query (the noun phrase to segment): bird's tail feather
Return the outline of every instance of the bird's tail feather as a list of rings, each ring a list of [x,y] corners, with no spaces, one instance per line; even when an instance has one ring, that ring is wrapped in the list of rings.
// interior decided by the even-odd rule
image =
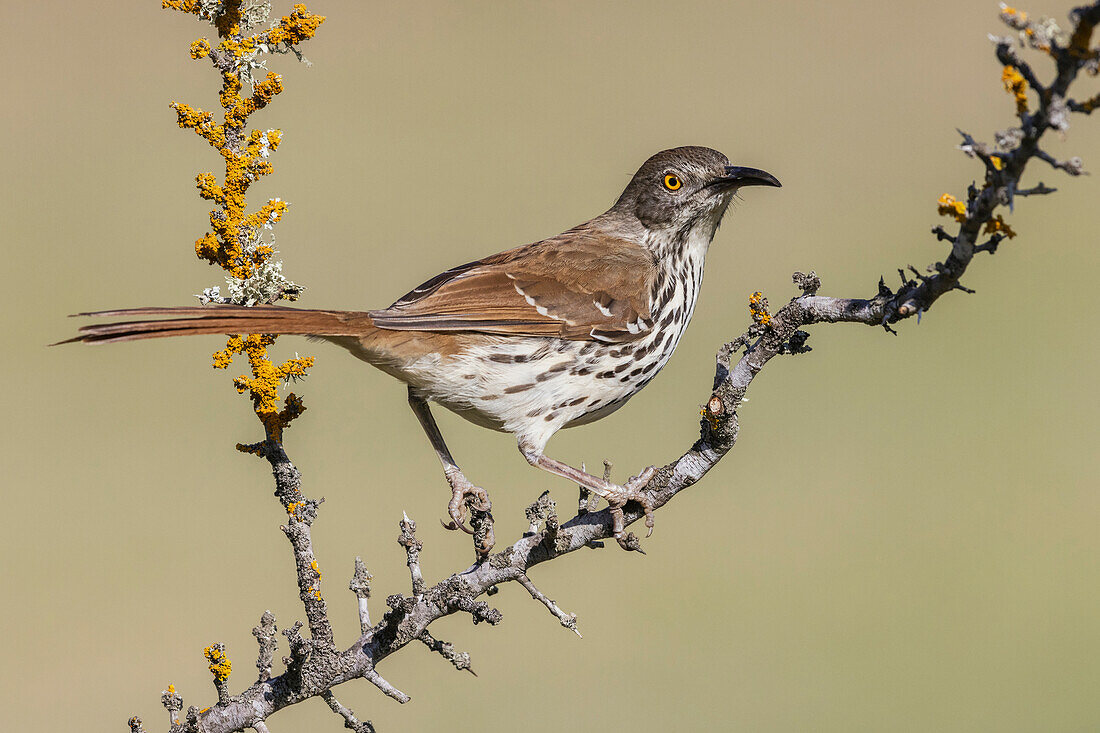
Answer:
[[[187,307],[150,307],[82,313],[74,315],[90,317],[127,318],[142,316],[161,316],[159,318],[90,325],[80,328],[78,335],[53,345],[77,342],[90,343],[107,343],[176,336],[210,334],[247,334],[252,333],[309,335],[322,337],[333,336],[360,336],[373,329],[371,318],[367,313],[351,311],[309,310],[277,306],[258,306],[212,305]]]

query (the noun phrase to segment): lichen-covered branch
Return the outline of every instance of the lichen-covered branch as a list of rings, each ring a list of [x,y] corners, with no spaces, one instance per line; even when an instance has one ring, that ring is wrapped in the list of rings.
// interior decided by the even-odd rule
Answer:
[[[1092,45],[1093,28],[1100,23],[1099,0],[1072,12],[1073,30],[1063,33],[1052,20],[1032,20],[1018,10],[1002,6],[1001,17],[1018,37],[993,38],[1006,91],[1013,96],[1018,125],[996,133],[992,146],[963,133],[960,149],[983,165],[981,184],[972,184],[963,200],[946,193],[938,202],[939,213],[957,223],[954,233],[939,225],[932,230],[937,240],[951,245],[945,257],[922,270],[910,266],[896,270],[901,281],[894,290],[883,277],[869,298],[840,298],[821,295],[822,281],[814,272],[793,274],[797,294],[774,312],[762,293],[754,293],[748,306],[753,325],[718,351],[714,381],[702,413],[699,438],[679,457],[658,470],[643,491],[650,508],[656,511],[706,475],[735,445],[738,437],[738,410],[752,381],[775,356],[807,353],[808,328],[823,323],[861,323],[896,333],[893,326],[916,315],[919,320],[946,293],[971,291],[959,283],[978,252],[996,253],[1005,240],[1016,236],[999,209],[1011,211],[1018,197],[1052,193],[1044,183],[1021,189],[1020,181],[1030,161],[1037,159],[1073,176],[1083,171],[1080,160],[1056,161],[1039,146],[1047,131],[1065,132],[1070,113],[1091,113],[1089,104],[1070,101],[1066,95],[1080,72],[1097,75],[1100,51]],[[562,523],[548,494],[538,498],[525,512],[527,530],[507,547],[429,586],[420,567],[425,544],[416,537],[416,523],[403,516],[398,543],[405,549],[412,593],[391,595],[385,600],[389,610],[372,626],[368,607],[370,575],[358,557],[350,588],[358,599],[361,636],[343,651],[335,648],[310,532],[321,503],[303,496],[300,475],[278,440],[270,438],[247,448],[271,462],[278,497],[290,517],[284,531],[291,543],[299,589],[310,637],[302,637],[300,621],[283,631],[290,649],[282,674],[272,676],[276,620],[267,612],[254,632],[259,644],[258,679],[237,695],[228,693],[229,664],[226,650],[218,644],[206,650],[219,701],[208,709],[189,708],[184,721],[177,719],[183,701],[170,686],[163,697],[174,731],[264,730],[264,721],[279,710],[312,697],[321,697],[352,731],[373,731],[333,696],[334,687],[363,678],[400,703],[410,698],[379,675],[378,666],[388,657],[417,640],[461,669],[469,669],[469,656],[431,635],[430,625],[447,615],[468,614],[473,623],[499,624],[502,614],[479,598],[514,580],[566,627],[577,632],[575,616],[566,613],[535,586],[530,572],[541,564],[614,536],[618,526],[639,521],[647,512],[637,501],[595,512],[583,490],[576,515]],[[1046,84],[1018,52],[1027,46],[1051,57],[1056,67],[1054,79]],[[200,9],[221,4],[195,0],[178,4]],[[131,719],[131,730],[143,730],[140,719]],[[639,540],[630,534],[624,544],[635,548]]]
[[[266,68],[260,57],[267,53],[291,51],[299,55],[297,45],[312,38],[325,17],[310,13],[302,3],[294,6],[293,12],[261,31],[252,31],[267,21],[271,4],[231,0],[163,0],[162,7],[200,16],[216,28],[220,41],[215,48],[205,37],[190,44],[191,59],[207,59],[222,79],[219,99],[224,116],[219,123],[213,113],[187,104],[172,102],[180,128],[194,130],[214,148],[224,160],[224,177],[220,183],[212,172],[201,173],[195,178],[200,197],[215,204],[209,218],[211,229],[195,242],[196,256],[226,271],[227,295],[223,296],[219,287],[207,288],[199,298],[203,303],[216,302],[244,305],[269,304],[282,300],[296,300],[304,288],[286,279],[276,255],[273,227],[289,209],[286,202],[274,197],[249,214],[245,197],[252,183],[274,171],[269,158],[278,148],[283,137],[280,130],[247,129],[250,115],[266,106],[284,89],[281,75],[268,71],[262,80],[255,73]],[[284,429],[306,409],[299,397],[290,392],[279,409],[279,387],[282,382],[304,377],[314,358],[296,357],[276,365],[266,353],[277,337],[263,334],[229,336],[226,347],[213,355],[213,367],[226,369],[237,354],[247,356],[252,376],[239,376],[233,381],[238,392],[249,393],[268,440],[280,441]]]

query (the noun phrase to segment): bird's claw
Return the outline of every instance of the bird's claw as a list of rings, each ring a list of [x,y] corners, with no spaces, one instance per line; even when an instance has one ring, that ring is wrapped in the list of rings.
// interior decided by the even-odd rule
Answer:
[[[623,549],[634,551],[642,551],[634,534],[626,534],[623,507],[631,500],[638,502],[642,507],[645,514],[645,524],[647,528],[647,538],[652,535],[654,524],[654,507],[651,499],[643,491],[656,472],[655,466],[649,466],[637,475],[632,477],[622,486],[614,486],[603,496],[609,503],[612,520],[613,536]]]
[[[460,530],[474,537],[475,550],[480,557],[488,555],[495,543],[492,527],[491,504],[488,494],[484,489],[473,484],[458,472],[448,473],[447,478],[452,488],[452,497],[448,504],[448,512],[451,522],[440,520],[443,527],[449,530]],[[472,518],[469,526],[466,522],[468,512],[480,515],[477,521]]]
[[[473,484],[460,474],[452,474],[447,477],[452,489],[452,496],[448,504],[448,512],[451,522],[440,520],[442,525],[449,530],[461,530],[469,534],[474,534],[474,530],[466,525],[468,509],[476,511],[487,511],[491,506],[487,492],[483,489]]]

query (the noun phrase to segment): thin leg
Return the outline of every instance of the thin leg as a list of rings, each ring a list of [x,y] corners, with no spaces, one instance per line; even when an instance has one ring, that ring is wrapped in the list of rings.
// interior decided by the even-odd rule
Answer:
[[[464,475],[452,457],[426,401],[415,394],[410,386],[408,394],[409,404],[425,432],[443,467],[446,478],[452,489],[452,497],[448,505],[448,512],[451,519],[451,523],[444,523],[444,527],[453,530],[461,529],[470,534],[476,534],[474,529],[466,526],[465,522],[468,503],[472,510],[488,514],[491,509],[491,503],[485,490],[471,483]],[[492,549],[494,542],[492,529],[490,521],[487,533],[480,543],[475,540],[476,550],[482,555],[486,554]]]
[[[542,452],[521,444],[520,450],[528,461],[532,465],[587,487],[594,493],[608,501],[613,519],[613,535],[618,542],[625,547],[623,507],[630,500],[636,501],[642,506],[646,516],[647,536],[651,535],[654,524],[652,501],[642,492],[656,471],[655,466],[650,466],[621,486],[568,465],[560,461],[545,456]]]

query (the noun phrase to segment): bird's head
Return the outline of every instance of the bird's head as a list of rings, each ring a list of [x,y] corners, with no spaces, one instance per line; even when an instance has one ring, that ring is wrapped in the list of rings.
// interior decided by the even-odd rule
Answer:
[[[635,217],[646,229],[666,237],[687,238],[699,227],[710,228],[705,236],[712,236],[735,193],[744,186],[763,185],[780,187],[779,181],[769,173],[758,169],[731,165],[727,157],[718,151],[706,147],[686,146],[662,151],[649,158],[633,177],[611,211],[623,215]]]

